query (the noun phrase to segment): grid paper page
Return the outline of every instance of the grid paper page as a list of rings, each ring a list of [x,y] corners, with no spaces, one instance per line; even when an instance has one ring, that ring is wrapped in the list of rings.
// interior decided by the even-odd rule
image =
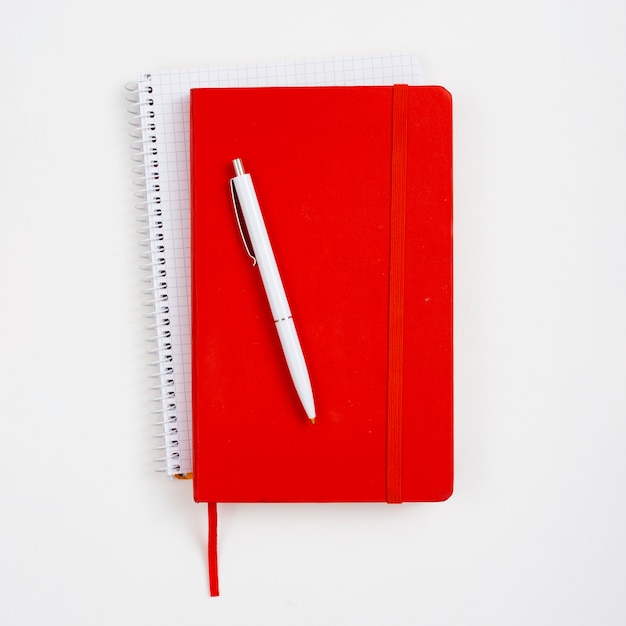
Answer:
[[[175,440],[166,433],[168,475],[192,472],[191,432],[191,345],[190,322],[190,202],[189,179],[189,92],[191,88],[207,87],[302,86],[331,85],[388,85],[396,83],[422,84],[421,69],[416,59],[408,55],[398,54],[361,57],[344,57],[297,62],[256,65],[240,65],[198,69],[152,72],[143,74],[138,82],[152,86],[154,120],[159,173],[160,203],[169,309],[168,313],[172,361],[167,365],[173,367],[173,375],[168,382],[173,388],[177,429]]]

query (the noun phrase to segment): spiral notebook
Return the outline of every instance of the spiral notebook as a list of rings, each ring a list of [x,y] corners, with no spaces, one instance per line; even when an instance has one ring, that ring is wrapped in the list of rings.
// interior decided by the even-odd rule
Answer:
[[[157,428],[162,441],[157,461],[167,475],[179,478],[190,477],[192,470],[190,289],[189,105],[191,88],[219,87],[391,85],[395,83],[422,84],[422,76],[419,62],[411,55],[396,54],[359,57],[344,57],[284,63],[224,66],[201,69],[175,70],[142,73],[134,84],[128,85],[132,131],[131,130],[137,204],[140,215],[146,287],[144,291],[152,345],[150,352]]]

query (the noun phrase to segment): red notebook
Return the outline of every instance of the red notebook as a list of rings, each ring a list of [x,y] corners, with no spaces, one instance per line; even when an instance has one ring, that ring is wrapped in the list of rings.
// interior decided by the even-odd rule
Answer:
[[[193,89],[191,93],[192,291],[192,341],[194,498],[203,502],[258,502],[441,501],[451,496],[453,480],[452,223],[452,156],[451,97],[442,87],[298,87]],[[234,158],[241,158],[253,181],[309,371],[317,413],[315,426],[307,418],[290,377],[258,270],[247,255],[235,215],[230,188]]]

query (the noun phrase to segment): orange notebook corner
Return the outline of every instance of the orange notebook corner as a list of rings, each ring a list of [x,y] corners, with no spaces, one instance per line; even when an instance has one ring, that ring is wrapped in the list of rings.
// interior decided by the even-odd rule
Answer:
[[[452,118],[450,94],[441,87],[364,87],[199,88],[191,92],[192,327],[193,476],[195,500],[203,502],[386,502],[446,500],[453,488],[452,213]],[[252,177],[308,367],[317,411],[315,426],[307,419],[291,381],[259,274],[246,253],[234,214],[229,183],[233,159],[241,157]]]

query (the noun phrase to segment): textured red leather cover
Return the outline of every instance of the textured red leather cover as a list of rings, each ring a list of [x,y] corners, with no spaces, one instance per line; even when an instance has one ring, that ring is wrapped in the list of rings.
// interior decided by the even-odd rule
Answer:
[[[206,502],[284,502],[385,501],[389,332],[390,200],[391,179],[392,87],[200,88],[191,92],[192,290],[194,499]],[[402,501],[440,501],[452,493],[453,473],[452,230],[452,132],[451,95],[441,87],[408,87],[406,237],[402,379]],[[259,275],[245,251],[232,206],[229,181],[234,174],[231,161],[239,157],[252,177],[308,366],[317,410],[317,424],[308,421],[291,381]]]

